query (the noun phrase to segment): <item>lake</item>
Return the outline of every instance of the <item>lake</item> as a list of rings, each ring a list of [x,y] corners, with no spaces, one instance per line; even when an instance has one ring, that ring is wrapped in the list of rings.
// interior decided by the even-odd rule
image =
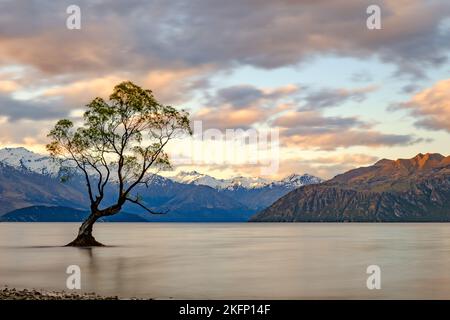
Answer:
[[[107,295],[164,299],[329,299],[333,298],[352,299],[396,299],[450,299],[450,224],[396,224],[304,223],[300,224],[250,223],[100,223],[95,226],[95,237],[109,247],[87,249],[59,247],[73,239],[79,224],[69,223],[0,223],[0,284],[18,288],[33,288],[66,290],[66,268],[70,265],[79,265],[82,273],[82,290]],[[381,290],[369,290],[366,286],[367,275],[366,268],[370,265],[378,265],[381,269]]]

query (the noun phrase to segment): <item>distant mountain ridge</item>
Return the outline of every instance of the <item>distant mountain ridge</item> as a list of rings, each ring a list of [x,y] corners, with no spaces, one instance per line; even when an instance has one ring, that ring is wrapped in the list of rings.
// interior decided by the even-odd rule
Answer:
[[[252,217],[250,221],[326,221],[330,222],[359,221],[450,221],[450,156],[446,157],[440,154],[431,153],[417,155],[410,159],[403,159],[393,160],[383,159],[371,166],[351,170],[323,183],[316,185],[303,186],[285,195],[270,206]]]
[[[273,181],[265,179],[240,177],[229,179],[218,179],[196,172],[178,174],[177,177],[169,178],[155,175],[149,188],[141,187],[137,191],[142,197],[145,204],[155,210],[171,210],[167,216],[153,216],[149,221],[247,221],[252,214],[268,206],[280,197],[297,187],[304,184],[321,182],[319,178],[308,175],[292,175],[280,181]],[[22,208],[39,206],[66,207],[78,210],[85,210],[89,202],[86,195],[84,177],[75,175],[68,183],[59,183],[60,171],[59,164],[49,157],[44,156],[31,152],[24,148],[6,148],[0,150],[0,215]],[[130,212],[141,213],[142,209],[133,205],[127,205],[124,210]],[[115,193],[111,188],[107,190],[106,201],[111,202]]]
[[[170,178],[172,180],[180,183],[200,185],[205,185],[217,189],[227,189],[231,190],[239,188],[254,189],[263,188],[267,186],[284,186],[296,188],[305,185],[319,183],[323,182],[323,180],[317,177],[307,174],[300,175],[298,174],[292,174],[278,181],[263,178],[247,177],[240,176],[227,179],[218,179],[211,176],[194,171],[187,172],[183,171]]]

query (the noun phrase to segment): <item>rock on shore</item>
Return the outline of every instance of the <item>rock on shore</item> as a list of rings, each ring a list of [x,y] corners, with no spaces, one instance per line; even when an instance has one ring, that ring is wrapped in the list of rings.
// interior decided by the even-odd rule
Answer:
[[[31,290],[27,289],[20,290],[13,288],[9,288],[5,287],[7,288],[0,289],[0,300],[116,300],[120,299],[116,296],[108,297],[98,295],[94,293],[73,293],[62,291],[48,291],[32,289]]]

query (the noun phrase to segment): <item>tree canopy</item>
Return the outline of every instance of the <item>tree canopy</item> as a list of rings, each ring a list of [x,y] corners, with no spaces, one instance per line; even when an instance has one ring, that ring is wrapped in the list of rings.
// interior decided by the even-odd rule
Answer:
[[[98,217],[106,215],[112,215],[120,211],[124,203],[128,201],[137,204],[152,213],[156,213],[141,202],[139,196],[132,194],[133,189],[140,184],[148,184],[153,175],[150,170],[170,168],[169,158],[164,149],[170,140],[182,134],[192,134],[188,112],[158,103],[151,91],[143,89],[128,80],[117,85],[107,101],[99,97],[92,100],[88,105],[83,117],[83,123],[77,126],[71,120],[65,119],[59,120],[48,136],[52,139],[47,148],[51,155],[60,161],[65,172],[63,179],[68,179],[75,169],[84,176],[90,201],[91,215]],[[102,207],[102,201],[105,196],[105,188],[109,185],[115,185],[117,189],[117,195],[115,203],[108,207]]]

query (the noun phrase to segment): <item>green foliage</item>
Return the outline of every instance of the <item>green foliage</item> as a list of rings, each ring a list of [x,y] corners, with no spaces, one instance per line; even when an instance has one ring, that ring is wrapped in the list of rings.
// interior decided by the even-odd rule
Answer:
[[[52,140],[46,147],[52,156],[66,164],[70,163],[84,173],[92,203],[98,205],[103,197],[104,189],[113,173],[117,176],[119,201],[124,201],[133,187],[141,183],[146,183],[151,169],[164,169],[170,167],[169,157],[164,151],[166,144],[172,139],[184,134],[192,134],[188,113],[183,110],[179,111],[171,106],[162,105],[155,98],[150,90],[146,90],[128,81],[119,84],[115,87],[108,101],[98,97],[92,100],[87,106],[87,110],[84,114],[84,123],[76,127],[72,121],[65,119],[59,120],[48,135]],[[96,177],[92,178],[92,172],[96,172]],[[70,176],[66,175],[64,180]]]

